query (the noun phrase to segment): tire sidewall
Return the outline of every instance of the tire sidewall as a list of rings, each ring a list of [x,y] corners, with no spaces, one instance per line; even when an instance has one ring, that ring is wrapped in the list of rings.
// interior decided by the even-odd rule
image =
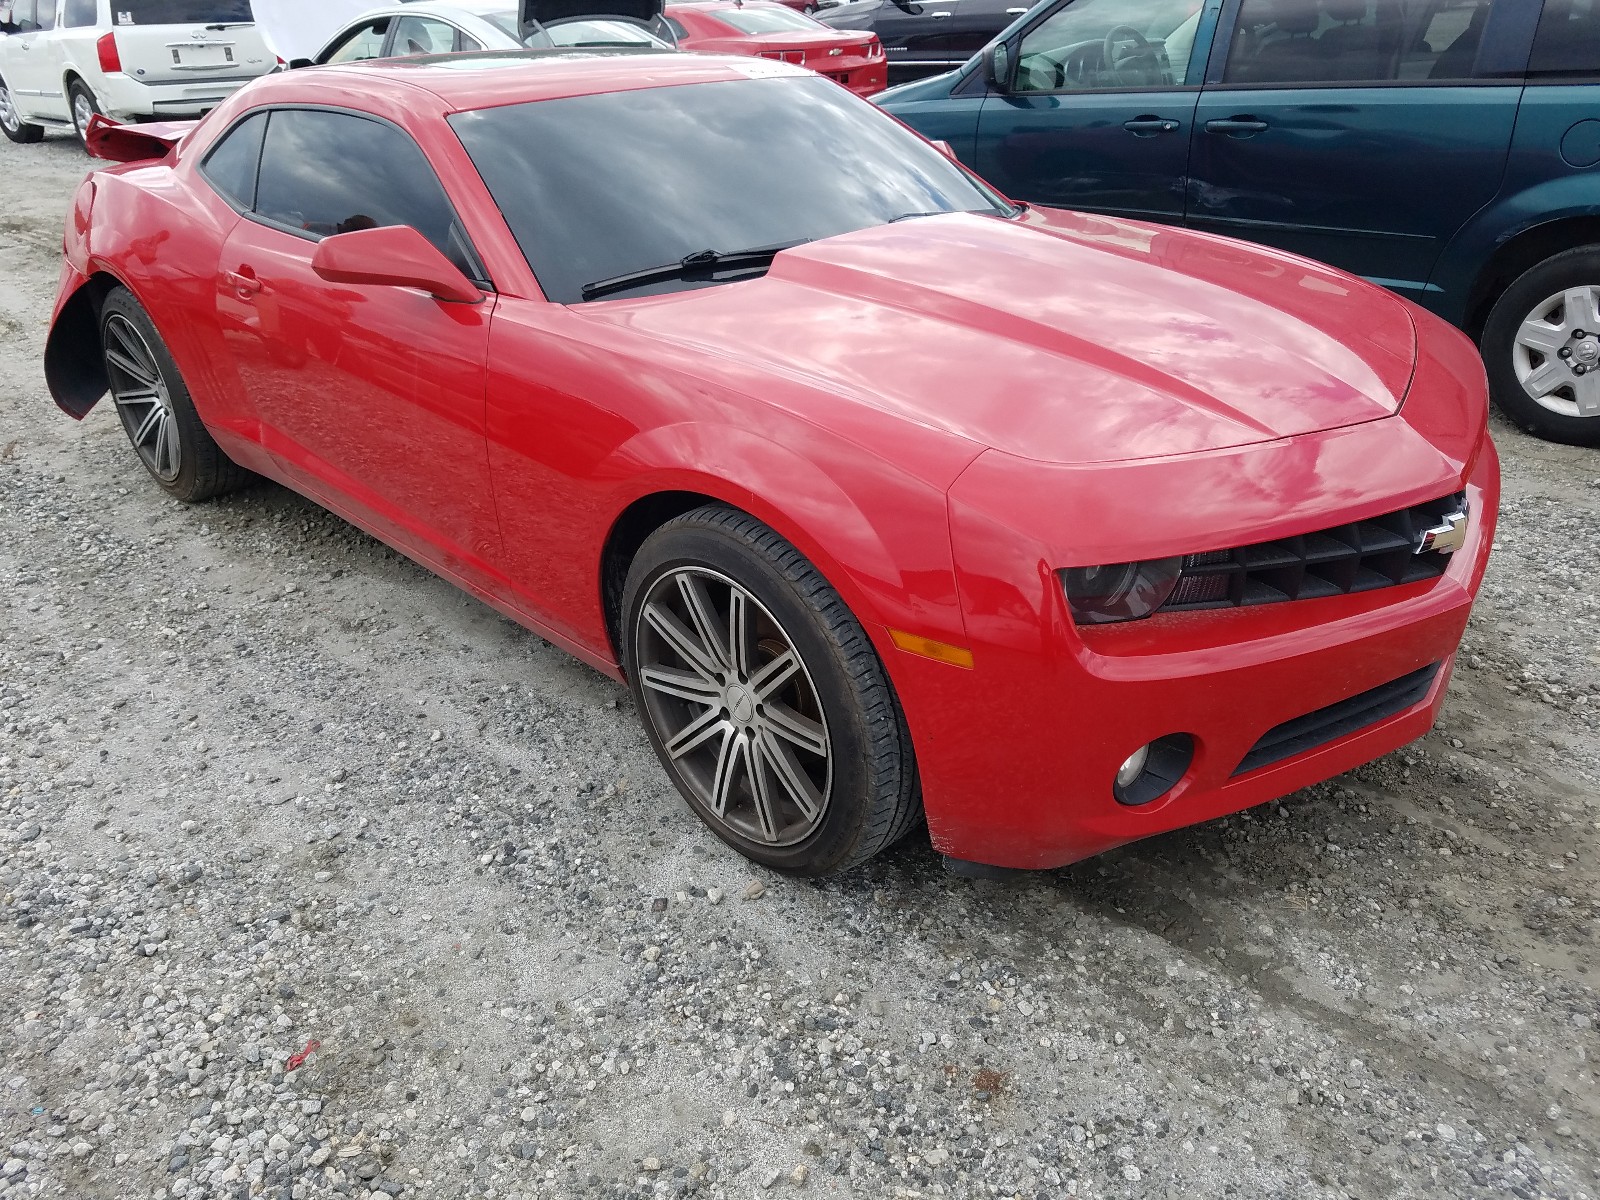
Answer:
[[[1586,284],[1600,286],[1600,246],[1588,246],[1558,254],[1525,271],[1500,295],[1485,325],[1480,345],[1493,401],[1510,420],[1528,432],[1550,441],[1589,446],[1600,445],[1600,417],[1570,417],[1550,411],[1528,395],[1516,375],[1513,358],[1517,330],[1536,304],[1566,288]]]
[[[625,671],[641,721],[661,763],[691,808],[716,835],[741,854],[781,872],[808,876],[823,875],[851,861],[867,825],[874,784],[867,772],[869,740],[857,685],[846,668],[843,653],[814,609],[764,556],[728,534],[700,524],[669,525],[648,539],[630,568],[623,599],[621,638]],[[775,847],[746,840],[704,811],[665,752],[661,738],[649,718],[639,681],[637,641],[643,599],[661,575],[690,565],[719,571],[750,591],[785,629],[810,675],[826,720],[832,758],[832,784],[823,822],[806,839],[791,846]]]
[[[80,80],[74,80],[68,90],[69,111],[75,132],[81,144],[86,145],[86,129],[78,124],[77,113],[77,99],[80,94],[87,98],[94,113],[101,114],[101,110],[91,89]]]
[[[118,288],[110,292],[102,305],[99,320],[101,344],[105,343],[105,326],[111,315],[120,315],[136,327],[154,356],[173,405],[175,427],[180,439],[180,470],[172,481],[163,481],[150,471],[142,456],[135,456],[152,480],[165,491],[181,500],[190,500],[197,490],[199,434],[204,430],[181,375],[165,343],[145,310],[125,288]]]

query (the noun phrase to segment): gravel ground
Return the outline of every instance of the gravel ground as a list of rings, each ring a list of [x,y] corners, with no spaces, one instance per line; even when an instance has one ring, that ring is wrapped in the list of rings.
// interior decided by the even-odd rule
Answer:
[[[951,880],[926,845],[908,845],[841,880],[801,884],[752,869],[701,830],[656,768],[625,692],[305,500],[269,484],[197,509],[169,503],[142,475],[108,404],[77,425],[51,406],[38,367],[68,197],[86,162],[72,142],[54,136],[38,147],[0,146],[0,1198],[655,1196],[1584,1197],[1600,1193],[1596,922],[1600,454],[1551,446],[1498,424],[1508,488],[1500,545],[1440,727],[1404,752],[1276,804],[1009,885]]]

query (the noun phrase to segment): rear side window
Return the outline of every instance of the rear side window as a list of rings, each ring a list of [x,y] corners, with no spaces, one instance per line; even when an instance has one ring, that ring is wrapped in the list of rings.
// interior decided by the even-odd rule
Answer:
[[[97,0],[66,0],[63,12],[62,27],[71,28],[93,27],[97,18]]]
[[[403,224],[416,228],[472,279],[483,278],[437,176],[413,140],[393,126],[351,114],[310,110],[274,110],[265,135],[254,206],[259,217],[314,237]]]
[[[250,0],[111,0],[112,24],[120,26],[179,24],[254,23]]]
[[[399,56],[427,55],[452,52],[456,47],[457,31],[453,26],[436,19],[406,16],[398,19],[392,53]]]
[[[1536,34],[1528,69],[1529,77],[1563,77],[1600,75],[1600,0],[1546,0]]]
[[[268,115],[260,112],[236,126],[213,147],[201,164],[201,172],[217,191],[241,210],[251,209],[255,199],[257,172]]]
[[[349,33],[333,47],[325,51],[317,61],[323,65],[369,60],[381,56],[389,24],[389,18],[384,18],[362,25]]]
[[[1229,53],[1224,82],[1240,84],[1408,83],[1471,79],[1491,0],[1244,0]]]
[[[47,31],[55,28],[55,0],[37,0],[36,4],[31,6],[33,10],[33,17],[30,31]],[[28,11],[30,6],[26,4],[22,6],[24,12]]]

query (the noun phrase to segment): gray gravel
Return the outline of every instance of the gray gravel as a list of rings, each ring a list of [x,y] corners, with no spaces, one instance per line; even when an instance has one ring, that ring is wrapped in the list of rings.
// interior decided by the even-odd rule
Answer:
[[[85,159],[58,136],[37,147],[0,146],[0,1091],[0,1199],[641,1196],[1584,1197],[1600,1192],[1596,924],[1600,454],[1549,446],[1497,425],[1509,486],[1499,553],[1441,727],[1409,750],[1277,804],[1009,885],[951,881],[925,845],[909,845],[841,880],[805,885],[752,869],[700,830],[655,767],[625,692],[301,498],[265,483],[209,507],[177,507],[147,483],[108,406],[79,426],[50,406],[38,368],[66,204]]]

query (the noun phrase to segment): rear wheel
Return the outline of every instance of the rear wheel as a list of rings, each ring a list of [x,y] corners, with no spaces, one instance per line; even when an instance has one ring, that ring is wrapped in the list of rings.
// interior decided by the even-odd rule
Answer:
[[[37,143],[44,137],[44,127],[23,121],[16,106],[14,98],[4,78],[0,76],[0,131],[11,141],[17,143]]]
[[[91,89],[81,80],[73,80],[68,90],[71,111],[74,128],[81,143],[86,144],[88,126],[91,118],[102,112]]]
[[[907,832],[920,814],[920,795],[909,735],[886,673],[864,631],[835,591],[794,547],[752,517],[728,508],[708,505],[669,522],[647,539],[630,568],[624,595],[624,660],[635,700],[661,762],[693,810],[715,834],[747,857],[788,874],[816,876],[848,868],[883,850]]]
[[[1484,328],[1481,346],[1493,399],[1507,417],[1536,436],[1563,443],[1591,446],[1600,445],[1600,246],[1584,246],[1552,256],[1519,276],[1498,299]]]
[[[108,293],[101,310],[101,345],[110,392],[127,436],[149,475],[169,494],[184,502],[199,502],[236,488],[250,477],[248,472],[233,463],[213,440],[200,419],[175,364],[148,315],[128,291],[119,287]]]

